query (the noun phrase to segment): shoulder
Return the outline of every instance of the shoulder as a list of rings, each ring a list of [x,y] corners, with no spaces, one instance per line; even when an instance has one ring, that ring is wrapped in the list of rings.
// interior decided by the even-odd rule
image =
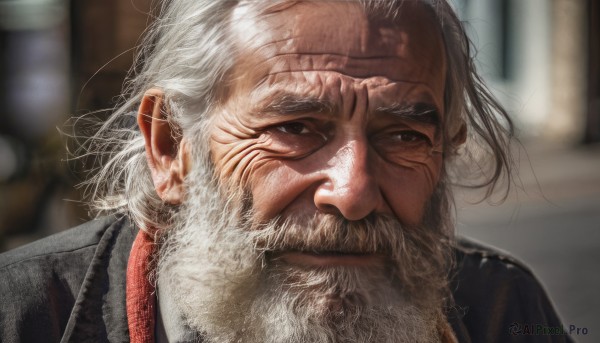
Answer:
[[[110,230],[119,230],[126,220],[113,217],[104,217],[13,250],[0,255],[0,291],[2,295],[2,305],[0,309],[0,340],[10,342],[14,337],[16,341],[52,341],[59,340],[89,267],[99,246]]]
[[[452,276],[452,285],[457,306],[469,316],[475,314],[481,316],[500,311],[510,312],[520,308],[530,308],[528,303],[538,301],[540,297],[547,299],[545,292],[541,284],[535,277],[532,272],[525,264],[503,251],[473,240],[462,237],[455,242],[456,270]]]
[[[457,274],[458,282],[462,278],[472,278],[481,279],[482,282],[488,282],[490,277],[503,279],[522,278],[537,283],[530,268],[507,252],[466,237],[458,237],[454,245],[457,267]]]
[[[505,252],[473,240],[462,237],[457,239],[455,245],[456,269],[452,276],[451,285],[457,310],[462,314],[462,321],[466,326],[473,341],[498,342],[517,342],[524,341],[531,342],[532,337],[515,336],[510,330],[515,324],[522,325],[526,324],[559,327],[561,323],[552,304],[543,287],[528,267],[523,263]],[[568,337],[563,335],[555,337],[557,342],[569,342]]]
[[[66,254],[90,247],[96,245],[100,240],[106,228],[112,224],[116,219],[112,217],[105,217],[90,221],[70,229],[23,246],[4,253],[0,254],[0,270],[7,268],[14,264],[19,264],[46,258],[47,255]]]

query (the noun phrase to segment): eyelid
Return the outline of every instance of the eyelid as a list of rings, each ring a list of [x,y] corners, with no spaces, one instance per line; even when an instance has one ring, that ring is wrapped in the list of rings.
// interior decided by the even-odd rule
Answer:
[[[306,128],[311,132],[304,134],[309,134],[312,133],[317,134],[323,138],[326,142],[328,139],[327,134],[324,132],[328,130],[318,129],[318,124],[319,120],[311,117],[302,117],[293,119],[281,122],[270,125],[267,129],[272,128],[276,128],[280,127],[294,123],[300,123],[306,126]],[[281,130],[280,130],[282,133],[287,133]]]
[[[416,128],[411,126],[403,125],[396,125],[387,127],[379,131],[372,134],[371,136],[376,137],[376,136],[394,134],[394,133],[411,132],[422,136],[427,139],[429,143],[433,145],[435,140],[436,135],[435,132],[430,133],[429,130]]]
[[[289,120],[273,123],[260,129],[259,134],[265,138],[260,139],[267,144],[266,148],[280,158],[289,159],[301,159],[313,153],[323,147],[329,139],[323,126],[310,120],[302,119]],[[290,128],[291,132],[286,132],[287,130],[280,127],[292,124],[296,123],[303,126],[302,131],[307,130],[309,132],[301,133],[292,133],[300,127],[294,128]]]

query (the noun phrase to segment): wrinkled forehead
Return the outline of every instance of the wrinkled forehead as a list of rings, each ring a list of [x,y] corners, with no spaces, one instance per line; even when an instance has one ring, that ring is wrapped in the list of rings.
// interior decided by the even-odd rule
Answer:
[[[419,82],[424,79],[439,91],[443,91],[446,71],[446,63],[443,43],[439,27],[430,9],[419,0],[400,1],[396,8],[387,8],[388,16],[377,10],[371,10],[354,1],[283,1],[266,8],[255,1],[242,2],[234,12],[232,29],[242,50],[254,55],[259,55],[266,60],[277,56],[298,54],[313,55],[329,55],[336,56],[352,65],[356,71],[366,75],[353,75],[359,77],[384,75],[394,79]],[[384,70],[375,63],[369,63],[369,59],[396,59],[395,67]]]

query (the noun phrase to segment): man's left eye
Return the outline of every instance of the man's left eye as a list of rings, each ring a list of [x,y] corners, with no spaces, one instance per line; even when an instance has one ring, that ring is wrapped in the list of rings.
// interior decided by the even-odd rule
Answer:
[[[428,137],[425,135],[421,133],[414,131],[397,131],[399,132],[394,132],[390,134],[390,137],[394,139],[395,140],[405,143],[421,143],[425,142],[427,143],[431,143]]]
[[[282,132],[297,135],[310,133],[310,131],[306,125],[300,122],[289,122],[291,123],[287,123],[280,125],[277,126],[276,129]]]

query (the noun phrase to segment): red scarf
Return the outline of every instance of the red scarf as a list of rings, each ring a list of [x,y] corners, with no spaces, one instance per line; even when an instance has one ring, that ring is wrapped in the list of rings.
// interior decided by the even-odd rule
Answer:
[[[144,231],[140,230],[133,244],[128,262],[126,280],[126,303],[128,324],[131,343],[155,343],[154,329],[155,325],[155,312],[156,306],[155,287],[149,280],[149,263],[154,251],[156,245],[150,235]]]

